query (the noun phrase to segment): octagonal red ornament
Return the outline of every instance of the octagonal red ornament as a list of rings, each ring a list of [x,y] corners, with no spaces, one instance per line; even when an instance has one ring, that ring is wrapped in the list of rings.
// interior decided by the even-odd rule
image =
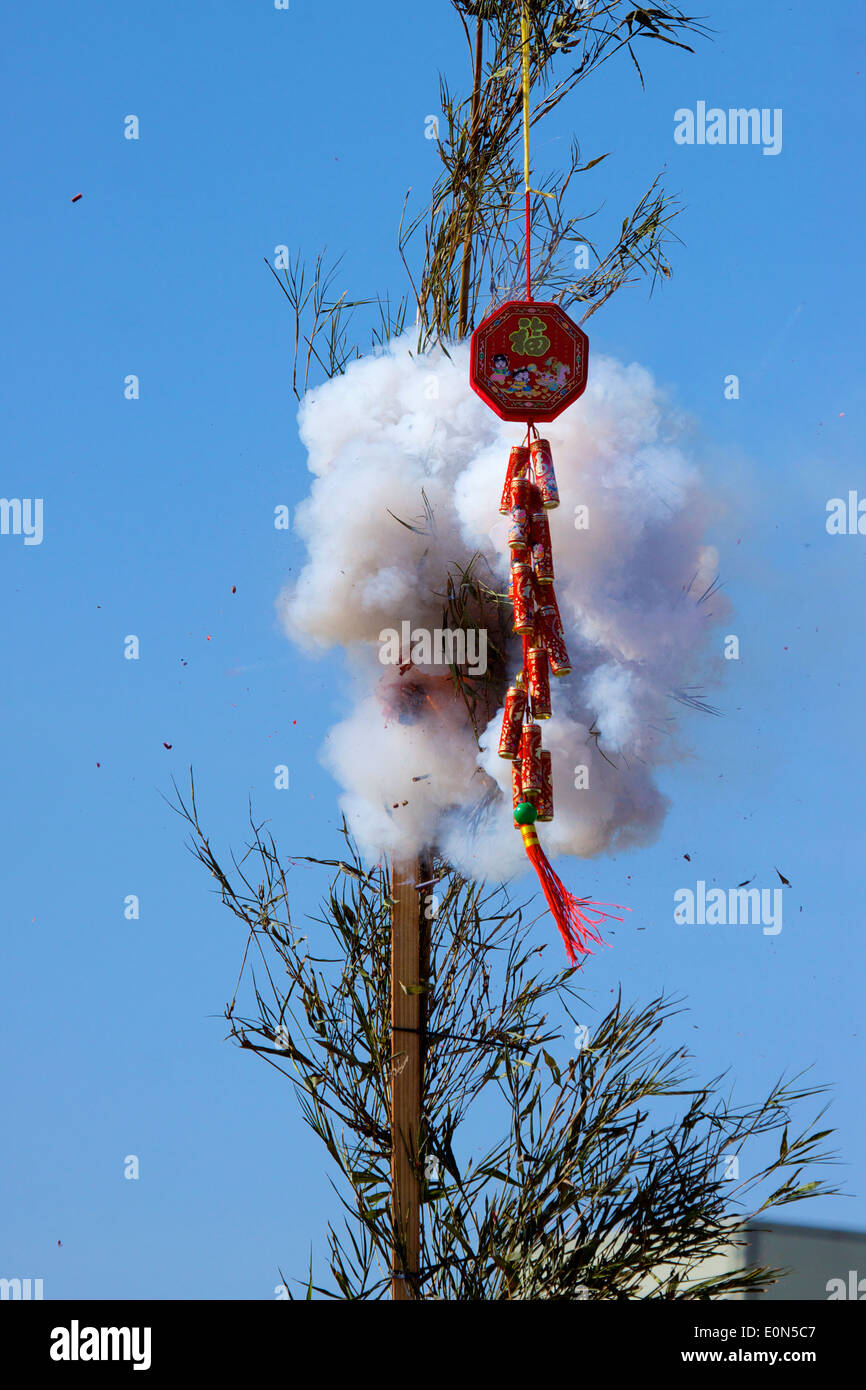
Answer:
[[[470,380],[472,387],[501,419],[529,422],[553,420],[583,393],[587,383],[588,340],[586,335],[556,303],[513,301],[502,305],[485,318],[472,335]]]

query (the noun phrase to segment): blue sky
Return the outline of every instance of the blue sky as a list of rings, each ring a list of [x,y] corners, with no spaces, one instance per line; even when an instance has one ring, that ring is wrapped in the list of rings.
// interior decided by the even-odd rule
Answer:
[[[200,807],[216,845],[243,845],[249,797],[287,852],[331,855],[336,847],[336,789],[317,763],[317,749],[343,701],[339,663],[302,660],[278,630],[273,600],[303,559],[292,533],[273,529],[273,507],[298,504],[308,485],[290,388],[289,313],[263,261],[279,245],[342,256],[341,285],[352,296],[405,288],[394,244],[405,189],[424,194],[437,168],[424,117],[439,112],[438,69],[465,80],[463,39],[447,4],[234,3],[71,6],[50,1],[8,13],[2,91],[7,166],[4,181],[3,497],[44,499],[43,543],[1,535],[3,766],[2,1101],[5,1119],[0,1275],[44,1278],[46,1297],[272,1298],[280,1269],[301,1275],[336,1209],[319,1152],[284,1082],[221,1039],[243,942],[184,846],[183,827],[163,799],[194,765]],[[656,845],[575,871],[598,898],[632,903],[633,918],[584,976],[588,1025],[621,981],[626,998],[684,994],[692,1012],[668,1036],[688,1042],[701,1078],[728,1069],[742,1099],[756,1099],[784,1069],[831,1083],[846,1198],[790,1208],[791,1219],[866,1230],[862,922],[864,537],[826,534],[826,501],[865,487],[862,375],[862,12],[846,2],[822,30],[804,5],[763,7],[727,0],[694,55],[644,49],[645,93],[628,61],[614,62],[574,96],[537,144],[536,162],[554,166],[575,131],[587,157],[612,153],[575,191],[574,212],[600,209],[597,237],[613,232],[659,171],[683,205],[672,280],[650,298],[642,285],[625,290],[588,325],[594,348],[647,365],[693,420],[693,447],[722,499],[713,531],[742,656],[719,663],[718,718],[683,715],[690,756],[663,776],[672,811]],[[787,876],[782,933],[674,924],[673,892],[696,884],[777,886],[776,867]],[[674,111],[697,105],[782,109],[783,149],[675,144]],[[298,868],[294,912],[313,907],[325,880]],[[291,767],[292,793],[274,790],[274,764]],[[139,1155],[141,1179],[123,1179],[125,1155]],[[140,637],[140,660],[123,659],[126,634]],[[126,115],[140,117],[140,140],[122,138]],[[140,400],[124,399],[124,378],[140,377]],[[140,896],[139,920],[124,919],[126,895]],[[723,397],[728,373],[740,377],[739,400]]]

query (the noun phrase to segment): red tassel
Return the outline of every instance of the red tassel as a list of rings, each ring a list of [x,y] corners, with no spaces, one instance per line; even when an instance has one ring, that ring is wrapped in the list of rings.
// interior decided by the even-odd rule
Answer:
[[[577,966],[577,952],[592,954],[586,940],[590,940],[599,945],[606,944],[594,929],[605,919],[623,921],[621,917],[601,911],[599,904],[592,903],[590,899],[579,899],[567,891],[555,873],[540,845],[534,825],[521,825],[520,828],[527,854],[537,873],[548,906],[563,939],[571,966]]]

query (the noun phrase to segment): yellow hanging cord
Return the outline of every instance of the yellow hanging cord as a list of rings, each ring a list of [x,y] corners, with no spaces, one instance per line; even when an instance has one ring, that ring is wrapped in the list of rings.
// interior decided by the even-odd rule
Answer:
[[[528,4],[528,0],[524,0],[521,16],[522,62],[523,125],[524,129],[524,185],[526,194],[530,192],[529,175],[530,166],[529,151],[529,106],[530,84],[530,58]]]
[[[524,0],[521,16],[523,123],[524,146],[524,185],[525,193],[531,193],[548,198],[553,198],[553,194],[531,188],[530,183],[529,105],[530,97],[530,40],[529,17],[529,0]]]
[[[526,298],[528,303],[532,301],[530,251],[531,225],[531,194],[536,193],[547,198],[554,195],[538,190],[533,190],[530,186],[529,119],[530,75],[530,51],[529,0],[523,0],[521,16],[522,65],[523,128],[524,136],[524,176],[525,224]]]

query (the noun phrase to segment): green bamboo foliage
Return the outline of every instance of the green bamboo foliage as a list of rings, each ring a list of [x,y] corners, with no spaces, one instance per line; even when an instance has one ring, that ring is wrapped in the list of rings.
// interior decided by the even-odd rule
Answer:
[[[742,1225],[760,1214],[833,1189],[811,1172],[829,1161],[818,1117],[793,1133],[794,1113],[821,1095],[821,1088],[781,1079],[758,1104],[736,1105],[724,1092],[724,1077],[696,1086],[684,1048],[666,1041],[679,1005],[661,995],[638,1007],[617,999],[579,1050],[567,1029],[589,1013],[570,968],[551,972],[531,933],[535,918],[504,889],[467,881],[435,859],[426,893],[430,926],[424,1121],[419,1167],[424,1179],[421,1298],[456,1300],[641,1298],[698,1299],[725,1297],[765,1288],[779,1272],[759,1267],[700,1276],[701,1263],[743,1242]],[[200,825],[193,786],[178,805],[190,828],[194,853],[217,882],[221,900],[241,923],[245,940],[239,979],[225,1013],[230,1038],[266,1061],[294,1086],[305,1119],[330,1154],[345,1215],[343,1227],[329,1226],[331,1284],[298,1280],[303,1291],[337,1299],[387,1298],[390,1281],[390,1072],[400,1058],[391,1054],[389,957],[390,883],[383,866],[366,867],[345,830],[343,860],[301,859],[331,873],[319,916],[300,926],[292,917],[287,870],[272,837],[254,824],[245,856],[224,870]],[[472,1116],[483,1108],[485,1133],[497,1135],[480,1156],[472,1148]],[[731,1157],[741,1157],[746,1177],[732,1182],[727,1176]],[[782,1137],[777,1153],[762,1159],[762,1136]]]
[[[440,81],[441,111],[438,150],[443,168],[428,206],[400,227],[400,249],[414,292],[420,348],[464,336],[476,319],[483,300],[486,308],[525,293],[520,4],[510,0],[473,4],[451,0],[465,33],[473,74],[472,93],[455,97],[444,77]],[[566,214],[566,203],[580,196],[572,181],[608,157],[603,151],[582,163],[579,145],[574,141],[566,167],[545,177],[537,174],[531,214],[534,296],[554,299],[566,308],[581,304],[585,320],[619,288],[642,275],[671,277],[666,251],[675,207],[656,179],[622,223],[618,241],[602,254],[587,237],[583,216]],[[643,83],[637,49],[649,40],[692,51],[683,37],[706,32],[701,22],[673,5],[643,10],[618,0],[577,5],[558,0],[534,0],[530,7],[531,128],[533,132],[576,88],[619,52],[627,51]],[[576,279],[565,254],[579,235],[597,257],[597,265],[586,275]],[[406,252],[420,235],[425,240],[421,275],[414,275]]]
[[[327,378],[341,372],[363,349],[349,337],[356,310],[372,313],[367,346],[373,349],[414,326],[419,352],[463,338],[484,309],[525,292],[520,7],[516,0],[474,4],[450,0],[467,42],[469,90],[455,95],[444,75],[440,80],[441,115],[437,147],[441,168],[428,203],[413,212],[408,192],[396,239],[411,291],[394,303],[382,296],[351,300],[334,289],[339,261],[329,266],[322,251],[308,276],[299,254],[282,274],[270,267],[291,305],[293,320],[293,387],[299,398],[319,373]],[[592,216],[567,212],[578,200],[600,202],[592,184],[585,193],[578,180],[609,156],[601,150],[584,161],[575,140],[564,167],[551,173],[535,172],[531,215],[534,294],[580,310],[585,321],[621,287],[637,280],[672,276],[668,254],[677,207],[656,178],[621,224],[619,235],[609,248],[599,248],[588,233]],[[538,128],[565,99],[612,58],[626,53],[643,83],[638,51],[652,43],[693,51],[685,39],[708,33],[701,21],[672,5],[641,9],[621,0],[534,0],[530,7],[531,35],[532,132],[537,144]],[[577,277],[570,259],[575,239],[588,246],[597,264]]]

